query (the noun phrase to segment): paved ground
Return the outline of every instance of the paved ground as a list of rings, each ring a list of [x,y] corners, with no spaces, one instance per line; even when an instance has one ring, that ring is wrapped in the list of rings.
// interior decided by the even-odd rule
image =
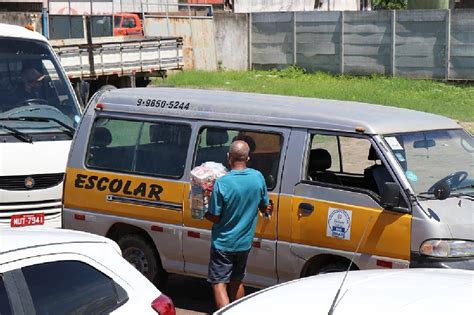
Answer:
[[[174,275],[170,275],[168,283],[163,292],[173,300],[177,311],[177,315],[211,314],[215,310],[211,287],[206,281],[205,279],[196,278],[172,274]],[[251,293],[256,291],[258,289],[250,288],[246,288],[246,293]]]

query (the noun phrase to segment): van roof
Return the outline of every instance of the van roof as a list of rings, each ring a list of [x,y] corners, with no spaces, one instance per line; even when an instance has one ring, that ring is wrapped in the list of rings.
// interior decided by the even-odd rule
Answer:
[[[443,116],[411,110],[379,105],[375,105],[356,102],[261,94],[223,91],[219,90],[208,90],[156,87],[158,88],[135,88],[111,90],[104,93],[97,102],[104,104],[105,110],[166,116],[181,118],[192,118],[209,120],[263,124],[343,131],[344,132],[354,132],[356,128],[363,127],[366,134],[386,134],[426,130],[447,129],[454,129],[461,128],[456,122]],[[136,106],[139,99],[144,101],[148,100],[175,101],[189,103],[189,110],[172,109],[152,107]],[[93,113],[93,108],[89,108],[88,114]]]
[[[24,39],[28,39],[39,40],[47,43],[47,39],[39,33],[34,31],[31,31],[25,28],[20,26],[1,23],[0,24],[0,37],[20,38]]]

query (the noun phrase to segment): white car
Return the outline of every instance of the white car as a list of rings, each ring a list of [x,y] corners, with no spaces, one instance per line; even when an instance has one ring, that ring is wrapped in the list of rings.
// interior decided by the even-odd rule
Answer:
[[[164,295],[150,282],[121,256],[121,251],[116,243],[106,238],[82,232],[41,228],[2,229],[0,231],[0,314],[156,314],[165,315],[175,314],[175,309],[170,299]]]
[[[474,309],[474,271],[447,269],[398,269],[396,270],[375,270],[353,271],[349,272],[331,312],[334,299],[344,277],[344,272],[326,274],[300,279],[274,286],[245,297],[215,312],[215,314],[359,314],[471,314]]]

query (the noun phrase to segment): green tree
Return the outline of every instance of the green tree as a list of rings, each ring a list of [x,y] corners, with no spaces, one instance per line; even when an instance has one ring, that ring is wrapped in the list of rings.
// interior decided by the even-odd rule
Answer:
[[[374,10],[383,9],[391,10],[400,9],[406,9],[407,7],[407,0],[372,0],[372,6]]]

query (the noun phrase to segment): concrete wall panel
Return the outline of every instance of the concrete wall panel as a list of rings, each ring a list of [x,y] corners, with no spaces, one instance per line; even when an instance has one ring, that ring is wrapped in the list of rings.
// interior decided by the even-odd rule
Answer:
[[[242,70],[247,70],[249,65],[248,64],[249,48],[248,43],[248,24],[249,22],[247,14],[221,14],[217,13],[214,15],[215,35],[216,51],[218,63],[223,69]]]
[[[213,71],[217,70],[217,62],[216,49],[214,37],[214,24],[212,19],[171,18],[167,21],[166,19],[162,18],[147,17],[145,20],[145,36],[183,36],[183,49],[184,69],[191,69]]]

